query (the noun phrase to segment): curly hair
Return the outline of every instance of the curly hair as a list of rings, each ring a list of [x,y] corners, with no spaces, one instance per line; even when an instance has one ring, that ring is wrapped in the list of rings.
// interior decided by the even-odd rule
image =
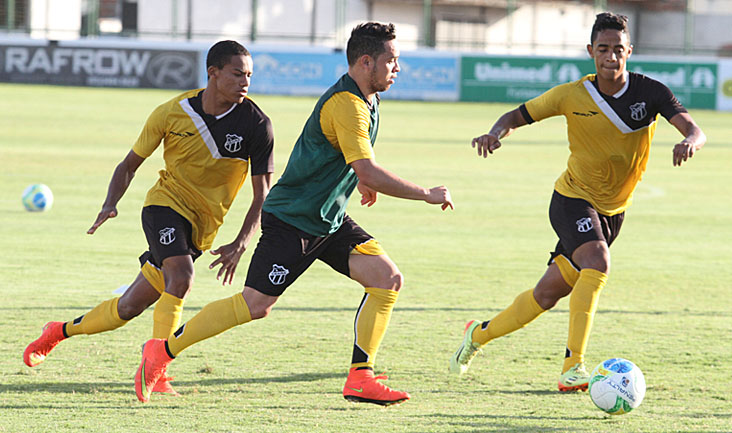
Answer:
[[[621,15],[608,12],[604,12],[596,15],[596,20],[592,28],[591,35],[591,44],[593,44],[599,32],[609,29],[614,30],[618,30],[625,33],[629,36],[629,31],[627,25],[628,21],[628,17],[624,15]]]

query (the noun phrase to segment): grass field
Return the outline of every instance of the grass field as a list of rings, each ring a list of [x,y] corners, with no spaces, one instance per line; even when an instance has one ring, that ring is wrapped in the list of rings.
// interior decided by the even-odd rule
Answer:
[[[680,136],[661,120],[647,172],[627,215],[622,235],[612,247],[613,269],[598,310],[588,355],[589,365],[617,355],[633,360],[645,373],[648,389],[643,406],[628,415],[610,418],[595,408],[586,393],[560,395],[555,389],[566,341],[568,299],[524,329],[489,344],[464,378],[448,377],[447,364],[468,319],[489,319],[540,278],[555,238],[546,215],[553,182],[564,169],[568,155],[563,119],[551,119],[518,131],[488,160],[479,159],[470,147],[470,138],[487,130],[508,105],[384,101],[376,158],[384,167],[425,186],[444,184],[450,188],[457,208],[449,213],[423,203],[381,197],[372,209],[351,202],[350,214],[384,245],[405,276],[406,283],[379,354],[377,371],[387,370],[392,387],[409,391],[413,400],[393,408],[349,404],[340,395],[350,359],[354,312],[364,292],[355,284],[318,263],[290,288],[267,319],[244,325],[188,349],[171,367],[181,398],[154,397],[146,406],[136,401],[132,379],[140,358],[140,344],[151,336],[152,309],[114,332],[63,341],[42,365],[31,370],[22,363],[22,352],[47,320],[71,320],[112,295],[112,290],[131,281],[138,271],[137,256],[146,248],[139,220],[140,206],[162,163],[159,150],[143,165],[119,206],[120,215],[91,236],[84,234],[100,209],[113,168],[129,150],[151,109],[178,92],[145,90],[88,89],[0,84],[0,115],[0,296],[0,432],[190,432],[509,432],[513,431],[732,432],[732,305],[729,300],[732,277],[732,113],[691,112],[708,136],[707,146],[682,168],[672,166],[671,149]],[[282,172],[290,150],[315,101],[311,98],[255,97],[273,121],[276,134],[276,177]],[[240,291],[252,245],[232,286],[221,287],[208,267],[210,255],[197,261],[196,285],[185,306],[184,321],[209,302]],[[44,182],[55,191],[55,207],[46,214],[24,212],[19,197],[26,184]],[[229,242],[237,233],[252,194],[247,182],[221,230],[214,246]]]

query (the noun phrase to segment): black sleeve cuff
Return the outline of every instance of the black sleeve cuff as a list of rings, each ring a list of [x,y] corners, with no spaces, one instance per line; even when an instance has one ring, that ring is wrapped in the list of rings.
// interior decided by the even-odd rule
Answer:
[[[525,104],[521,104],[519,108],[519,110],[527,124],[531,124],[535,122],[533,118],[531,116],[526,108]]]

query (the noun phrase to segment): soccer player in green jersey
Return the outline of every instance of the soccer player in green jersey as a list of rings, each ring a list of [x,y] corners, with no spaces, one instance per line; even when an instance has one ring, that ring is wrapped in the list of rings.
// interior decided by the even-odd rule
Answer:
[[[346,214],[345,207],[352,192],[357,188],[362,196],[361,204],[374,205],[378,193],[440,205],[443,210],[453,206],[449,191],[443,186],[424,188],[399,177],[375,163],[373,149],[379,126],[379,93],[388,90],[399,73],[399,50],[393,25],[368,22],[353,29],[347,47],[348,71],[318,101],[295,145],[284,173],[269,193],[263,208],[261,237],[251,260],[243,292],[209,304],[166,339],[152,339],[146,343],[141,364],[135,377],[135,389],[139,400],[147,402],[153,388],[171,361],[189,346],[238,325],[266,317],[282,293],[317,259],[362,285],[365,293],[357,312],[354,327],[355,338],[349,374],[343,390],[344,397],[350,401],[389,405],[400,403],[410,398],[409,393],[393,390],[378,381],[386,376],[374,376],[373,370],[376,354],[389,322],[392,310],[403,283],[402,275],[377,241]]]
[[[158,180],[148,192],[142,212],[142,223],[149,249],[140,256],[141,271],[122,296],[108,299],[75,320],[46,323],[41,336],[26,347],[23,357],[29,367],[39,365],[60,341],[76,335],[91,335],[119,328],[154,303],[153,338],[165,338],[179,327],[185,297],[192,287],[195,261],[203,251],[210,248],[227,212],[249,173],[252,181],[252,201],[235,241],[210,251],[217,256],[209,268],[221,265],[217,274],[224,284],[231,283],[239,260],[259,226],[263,202],[270,188],[273,170],[273,133],[270,119],[247,95],[253,68],[251,55],[245,47],[234,41],[222,41],[213,45],[207,55],[208,82],[206,88],[187,91],[158,106],[149,117],[136,143],[114,171],[103,206],[88,233],[93,234],[104,223],[118,214],[116,206],[126,191],[139,167],[162,143],[165,163]],[[153,391],[177,395],[169,383],[169,378],[164,375]]]
[[[568,340],[563,368],[558,383],[559,391],[587,390],[589,375],[584,365],[584,357],[600,293],[607,281],[610,269],[609,247],[617,236],[623,222],[625,209],[631,204],[632,194],[646,167],[650,146],[660,114],[681,133],[684,138],[673,147],[672,163],[679,166],[693,156],[705,143],[706,136],[668,88],[656,80],[626,70],[626,62],[632,52],[626,16],[603,12],[596,17],[587,51],[594,60],[596,72],[576,81],[557,86],[500,117],[488,133],[471,140],[479,155],[486,157],[501,147],[501,140],[516,128],[553,116],[562,115],[566,118],[570,153],[567,170],[556,181],[549,211],[550,221],[559,239],[543,276],[534,288],[519,294],[511,305],[488,322],[472,321],[467,324],[462,342],[450,360],[450,371],[459,374],[465,372],[474,356],[487,342],[523,327],[556,304],[559,299],[570,294]]]

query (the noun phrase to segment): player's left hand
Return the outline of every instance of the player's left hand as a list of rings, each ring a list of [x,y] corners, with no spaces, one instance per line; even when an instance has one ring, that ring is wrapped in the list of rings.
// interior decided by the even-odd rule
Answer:
[[[216,255],[220,256],[209,265],[209,269],[213,269],[220,264],[221,266],[216,277],[219,281],[223,275],[222,285],[231,284],[233,280],[236,269],[240,259],[247,247],[240,246],[238,242],[234,242],[210,251],[211,255]]]
[[[681,164],[691,158],[694,154],[696,150],[694,146],[688,142],[682,141],[674,146],[673,151],[673,166],[681,166]]]
[[[430,204],[440,204],[443,211],[449,207],[451,210],[455,208],[449,190],[444,186],[438,186],[429,189],[429,196],[425,201]]]
[[[371,207],[376,202],[377,198],[377,191],[359,182],[357,185],[357,188],[361,195],[361,199],[360,204],[363,205],[367,205],[367,207]]]

